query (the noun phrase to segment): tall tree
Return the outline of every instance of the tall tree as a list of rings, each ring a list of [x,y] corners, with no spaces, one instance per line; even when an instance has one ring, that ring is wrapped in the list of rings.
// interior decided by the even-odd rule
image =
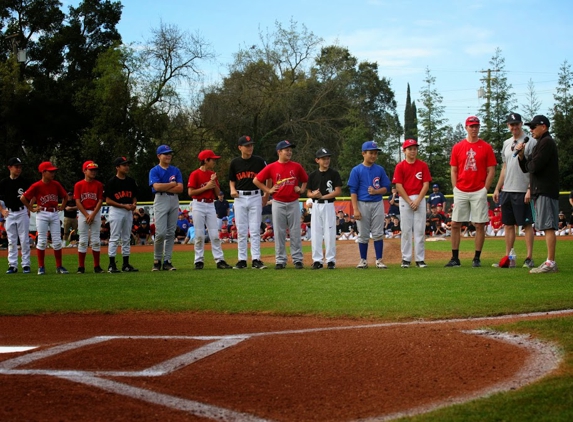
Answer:
[[[489,63],[490,67],[486,73],[487,76],[482,80],[486,95],[486,100],[480,109],[479,113],[482,118],[480,137],[490,143],[498,155],[507,136],[507,129],[506,120],[507,116],[515,107],[515,96],[511,91],[513,86],[508,83],[505,68],[505,61],[500,48],[497,48]]]
[[[527,122],[531,120],[535,115],[540,114],[539,111],[541,108],[541,102],[538,98],[536,92],[534,83],[532,79],[529,79],[527,87],[526,99],[525,103],[521,105],[522,111],[523,109],[522,115],[523,119]]]
[[[551,129],[559,146],[560,186],[569,189],[573,187],[573,158],[569,152],[573,146],[573,73],[570,65],[566,59],[561,66],[558,78],[558,83],[554,97],[555,103],[553,107],[553,125]]]
[[[416,121],[416,113],[415,104],[416,103],[412,104],[410,92],[410,86],[408,82],[407,86],[407,90],[406,103],[404,114],[404,139],[417,139],[418,137]]]

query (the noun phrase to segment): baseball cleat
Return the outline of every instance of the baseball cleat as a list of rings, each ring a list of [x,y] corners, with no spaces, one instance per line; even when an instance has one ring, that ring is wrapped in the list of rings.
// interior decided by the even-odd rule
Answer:
[[[139,270],[135,268],[131,265],[129,264],[127,264],[122,266],[122,271],[125,272],[138,272]]]
[[[117,268],[116,264],[110,264],[107,271],[110,273],[118,273],[121,271]]]
[[[161,269],[161,265],[159,261],[158,261],[154,262],[151,272],[152,271],[160,271]]]
[[[45,267],[41,266],[43,267],[39,267],[37,273],[39,275],[44,275],[46,274]]]
[[[275,266],[275,270],[282,270],[286,268],[286,265],[282,263],[277,263]]]
[[[356,267],[358,269],[364,269],[368,268],[368,264],[366,259],[361,259]]]
[[[246,269],[247,267],[247,262],[245,260],[241,260],[237,262],[237,264],[232,268],[235,269]]]
[[[170,261],[166,260],[163,264],[163,270],[168,271],[175,271],[176,269],[172,264]]]
[[[28,274],[31,273],[31,269],[30,266],[24,266],[23,268],[23,272],[24,274]]]
[[[266,269],[267,267],[262,261],[258,259],[254,259],[252,262],[252,268],[255,269]]]
[[[77,271],[75,272],[78,274],[84,274],[85,272],[85,267],[78,267]]]
[[[535,265],[533,259],[529,258],[526,258],[522,267],[531,269],[535,268]]]
[[[59,267],[57,267],[56,272],[58,274],[69,274],[69,272],[65,267],[61,266]]]
[[[302,262],[298,261],[294,263],[295,270],[296,269],[303,269],[304,267]]]
[[[105,271],[100,267],[102,266],[95,266],[94,269],[94,273],[99,273],[97,274],[105,273]]]
[[[426,268],[427,266],[427,264],[423,261],[417,261],[416,264],[417,267],[422,268]]]
[[[460,267],[461,265],[460,260],[458,259],[451,258],[451,260],[444,266],[447,267]]]
[[[323,267],[323,264],[317,261],[312,264],[311,269],[315,270],[320,269],[324,268]]]
[[[402,260],[401,267],[402,268],[409,268],[410,266],[410,261],[408,261]]]
[[[376,260],[376,268],[381,269],[387,269],[387,267],[383,262],[381,258]]]
[[[225,260],[221,260],[217,262],[216,267],[219,269],[232,269],[233,267],[228,264],[227,264]]]
[[[472,267],[478,268],[476,267],[481,267],[481,260],[478,258],[474,258],[472,262]]]
[[[336,267],[335,262],[334,262],[330,261],[332,262],[328,262],[327,267],[327,269],[335,269]]]
[[[538,273],[545,273],[558,272],[558,268],[556,263],[552,263],[548,261],[546,261],[538,267],[530,270],[529,273],[533,274]]]
[[[10,266],[6,272],[6,274],[14,274],[18,272],[18,269],[15,267]]]
[[[194,266],[196,270],[202,270],[204,267],[204,263],[201,261],[197,261],[199,262],[195,262]]]

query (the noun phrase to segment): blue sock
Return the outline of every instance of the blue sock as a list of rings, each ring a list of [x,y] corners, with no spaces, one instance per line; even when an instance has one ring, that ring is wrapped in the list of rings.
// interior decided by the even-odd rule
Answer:
[[[383,251],[383,240],[376,240],[378,241],[374,241],[374,245],[376,257],[377,261],[379,259],[382,259]]]
[[[367,259],[368,243],[359,243],[358,242],[361,259]]]

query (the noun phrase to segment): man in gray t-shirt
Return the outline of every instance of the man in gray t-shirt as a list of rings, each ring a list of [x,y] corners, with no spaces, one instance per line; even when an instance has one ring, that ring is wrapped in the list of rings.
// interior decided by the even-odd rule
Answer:
[[[505,226],[506,256],[514,246],[516,231],[516,226],[522,226],[525,234],[527,254],[523,267],[533,268],[534,264],[532,256],[534,236],[533,229],[533,216],[529,185],[529,174],[522,171],[519,165],[519,160],[514,153],[515,146],[520,143],[525,143],[525,153],[527,157],[531,156],[532,151],[537,142],[534,138],[523,131],[523,123],[521,115],[517,113],[512,113],[507,116],[507,126],[513,136],[504,142],[501,152],[503,166],[493,196],[494,202],[500,204],[502,215],[502,222]]]

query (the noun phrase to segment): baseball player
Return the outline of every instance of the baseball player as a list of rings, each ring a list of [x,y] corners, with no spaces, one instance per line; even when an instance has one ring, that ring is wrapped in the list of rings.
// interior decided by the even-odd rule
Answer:
[[[85,176],[84,179],[76,183],[74,187],[74,198],[79,211],[78,224],[79,235],[78,252],[78,268],[77,273],[81,274],[85,273],[85,260],[88,244],[91,244],[94,263],[94,273],[105,273],[100,264],[100,240],[101,208],[103,201],[103,184],[95,179],[98,169],[98,165],[92,161],[85,161],[82,167]]]
[[[205,225],[211,241],[211,249],[218,269],[231,269],[232,267],[225,262],[220,239],[218,233],[218,227],[217,216],[214,204],[220,190],[217,174],[213,170],[217,161],[220,157],[215,154],[212,150],[204,150],[199,153],[198,157],[201,163],[199,168],[192,172],[189,177],[188,184],[188,194],[192,199],[192,214],[194,223],[196,228],[195,241],[195,257],[194,261],[195,269],[199,270],[204,268]]]
[[[56,263],[56,272],[59,274],[68,274],[67,269],[62,266],[62,254],[61,223],[59,217],[59,212],[65,208],[67,201],[67,193],[60,183],[54,180],[57,169],[51,162],[43,162],[39,165],[38,169],[42,176],[41,180],[34,183],[27,189],[21,197],[21,201],[28,209],[31,212],[37,211],[36,221],[37,229],[37,241],[38,275],[45,275],[45,250],[47,246],[48,232],[50,232],[52,241]],[[32,199],[37,204],[37,208],[33,211],[32,207]],[[63,202],[59,205],[60,198]]]
[[[131,161],[124,157],[118,157],[113,161],[116,168],[116,175],[109,179],[105,187],[106,202],[110,207],[109,212],[110,236],[108,250],[109,263],[108,268],[108,273],[131,272],[139,271],[129,263],[130,251],[130,242],[133,217],[133,212],[136,208],[137,204],[137,191],[138,187],[134,179],[128,176],[130,168]],[[117,249],[120,243],[123,260],[121,272],[117,267],[116,259]]]
[[[29,214],[27,209],[22,203],[20,197],[30,185],[25,179],[21,177],[22,169],[22,162],[17,156],[9,159],[7,166],[10,173],[10,176],[0,181],[0,212],[5,219],[5,228],[7,233],[8,243],[8,266],[7,274],[13,274],[18,272],[18,238],[20,241],[22,258],[21,259],[22,271],[27,274],[31,272],[31,268],[29,236]]]
[[[253,179],[253,183],[267,195],[273,194],[272,215],[275,238],[275,246],[276,262],[275,269],[280,270],[286,267],[287,257],[285,244],[288,228],[290,239],[291,255],[296,269],[304,269],[303,260],[300,220],[300,210],[299,199],[300,193],[305,191],[308,177],[302,166],[298,163],[291,161],[292,155],[292,149],[296,146],[285,140],[278,143],[276,147],[278,160],[268,165]],[[266,186],[266,180],[271,179],[273,184],[270,188]]]
[[[381,150],[375,141],[368,141],[362,144],[363,162],[352,169],[348,181],[355,218],[357,222],[359,234],[357,239],[361,258],[356,268],[361,269],[368,268],[367,256],[369,237],[373,237],[376,259],[376,267],[380,269],[388,268],[383,262],[384,214],[384,205],[381,198],[390,190],[390,181],[383,167],[375,163]]]
[[[307,187],[307,195],[312,201],[311,225],[312,269],[319,269],[323,268],[323,253],[322,244],[324,238],[325,252],[325,257],[328,269],[335,269],[336,255],[336,214],[334,203],[336,196],[340,196],[342,183],[339,172],[330,168],[331,152],[324,148],[320,148],[315,155],[315,160],[319,168],[309,175]]]
[[[396,189],[400,196],[401,238],[402,268],[408,268],[412,260],[412,235],[414,239],[414,245],[416,266],[422,268],[428,267],[425,263],[425,238],[426,216],[426,203],[425,196],[429,188],[431,177],[428,165],[417,158],[418,144],[416,140],[408,139],[401,145],[406,158],[396,166],[392,183],[396,184]]]
[[[176,270],[171,261],[175,237],[175,233],[179,210],[179,201],[178,194],[182,193],[183,189],[183,182],[182,175],[179,169],[171,165],[173,151],[168,145],[162,145],[157,148],[157,156],[159,160],[159,164],[152,168],[149,174],[149,183],[155,196],[154,203],[155,226],[154,255],[154,263],[151,271],[167,270],[170,271]]]
[[[238,141],[238,146],[241,156],[232,160],[229,169],[229,178],[230,194],[234,199],[234,211],[236,222],[238,238],[238,261],[234,268],[239,269],[247,268],[248,248],[248,236],[251,235],[251,253],[253,269],[267,269],[260,258],[260,237],[259,233],[262,219],[262,206],[268,199],[268,195],[264,195],[252,181],[263,168],[267,165],[263,158],[253,155],[254,141],[248,136],[242,136]]]

